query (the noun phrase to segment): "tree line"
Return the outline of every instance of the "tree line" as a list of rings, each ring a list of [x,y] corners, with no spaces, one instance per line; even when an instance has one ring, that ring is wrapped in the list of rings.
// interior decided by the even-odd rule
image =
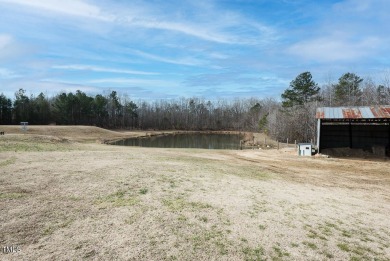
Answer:
[[[330,106],[365,106],[383,104],[390,104],[390,81],[385,81],[380,85],[375,84],[371,79],[364,80],[354,73],[344,73],[335,84],[331,82],[320,87],[313,79],[310,72],[303,72],[290,82],[290,86],[281,94],[281,102],[271,98],[260,99],[256,98],[243,98],[231,100],[208,100],[204,98],[183,98],[171,100],[143,101],[133,101],[126,95],[120,95],[115,91],[105,94],[89,95],[79,90],[75,92],[62,92],[52,97],[48,97],[42,93],[36,96],[32,95],[28,96],[23,88],[17,91],[12,99],[0,93],[0,124],[18,124],[24,120],[30,124],[89,125],[113,129],[138,129],[147,130],[151,129],[166,130],[231,130],[264,132],[276,139],[283,141],[287,139],[305,142],[312,140],[316,132],[315,111],[317,107]]]
[[[259,121],[265,116],[265,108],[276,107],[278,103],[271,99],[262,100],[253,98],[249,99],[221,100],[213,101],[198,98],[184,98],[173,100],[161,100],[150,102],[143,101],[135,102],[131,100],[125,95],[120,96],[115,90],[106,95],[99,94],[91,96],[79,90],[74,93],[70,92],[63,92],[50,98],[41,93],[37,96],[27,96],[25,90],[20,89],[15,95],[13,100],[1,93],[0,98],[0,124],[18,124],[23,121],[33,125],[38,124],[79,125],[90,125],[113,129],[151,129],[166,130],[170,129],[185,130],[258,130]]]

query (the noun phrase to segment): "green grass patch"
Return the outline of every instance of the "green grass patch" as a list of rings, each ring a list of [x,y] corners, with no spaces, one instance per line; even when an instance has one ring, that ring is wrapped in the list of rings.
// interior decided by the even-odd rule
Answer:
[[[342,236],[344,237],[351,238],[352,236],[351,232],[346,230],[342,230]]]
[[[229,245],[229,243],[224,234],[222,230],[218,229],[215,225],[210,228],[212,229],[202,230],[196,233],[191,237],[191,242],[192,240],[194,250],[198,250],[197,251],[206,249],[210,250],[214,249],[214,251],[216,251],[220,254],[224,255],[227,254],[227,245]]]
[[[325,237],[325,235],[329,235],[328,236],[332,234],[331,232],[331,228],[323,225],[317,226],[317,231],[313,226],[306,224],[304,226],[305,231],[306,230],[308,230],[308,232],[307,236],[312,239],[314,239],[318,238],[325,241],[329,240]]]
[[[65,151],[74,150],[78,148],[76,145],[65,140],[55,140],[39,136],[31,136],[27,135],[27,136],[14,137],[4,140],[0,140],[0,152],[14,151],[17,152],[27,152],[48,151]]]
[[[45,236],[52,235],[55,231],[59,229],[68,227],[68,226],[74,222],[74,219],[64,219],[64,220],[56,222],[55,224],[51,224],[45,227],[43,231],[42,230],[42,235]]]
[[[169,181],[169,186],[170,188],[174,188],[178,187],[176,183],[174,182],[176,181],[171,181],[173,180]]]
[[[298,245],[300,244],[295,243],[291,243],[291,246],[295,248],[300,246]]]
[[[84,198],[81,197],[75,196],[70,196],[69,199],[76,202],[79,201],[80,201]]]
[[[162,201],[163,205],[165,205],[170,210],[174,212],[179,212],[185,209],[187,205],[187,202],[182,198],[176,198],[174,199],[163,199]]]
[[[232,165],[234,166],[229,170],[228,174],[236,175],[236,176],[254,179],[261,180],[267,180],[272,179],[273,175],[260,169],[258,166],[249,165],[245,166],[246,165],[237,167],[237,166]]]
[[[139,193],[143,195],[147,194],[148,190],[147,188],[143,188],[141,189],[140,189]]]
[[[323,234],[328,235],[326,236],[331,236],[333,234],[332,229],[331,227],[323,226],[320,227],[320,228]]]
[[[208,222],[208,218],[204,216],[202,216],[201,218],[200,216],[200,221],[203,221],[201,222],[207,223]]]
[[[92,257],[96,255],[96,251],[94,250],[92,250],[88,252],[82,257],[86,259],[91,259]]]
[[[227,248],[225,243],[219,241],[215,241],[217,242],[214,242],[215,245],[221,255],[226,255],[228,253]]]
[[[26,193],[17,193],[13,192],[15,193],[0,193],[0,199],[18,199],[23,198],[27,196]]]
[[[351,260],[370,260],[369,255],[372,254],[376,256],[380,255],[371,249],[371,248],[357,244],[354,244],[351,246],[345,243],[340,243],[336,245],[340,248],[339,249],[345,252],[350,252],[354,254],[355,255],[351,257]],[[376,259],[379,260],[381,259]]]
[[[16,157],[11,157],[11,158],[4,161],[0,162],[0,167],[3,167],[14,164],[15,162],[16,164]]]
[[[139,208],[135,209],[135,212],[131,214],[128,218],[125,219],[125,223],[129,225],[131,225],[141,219],[144,215],[146,211],[146,209],[141,207],[142,208]]]
[[[265,252],[263,247],[260,246],[255,248],[247,247],[243,248],[242,251],[244,255],[244,260],[249,261],[260,261],[267,260],[266,255],[265,257]]]
[[[109,206],[116,207],[133,206],[139,203],[139,199],[136,196],[130,195],[123,190],[120,190],[116,192],[107,196],[98,198],[95,202],[95,204],[105,207]]]
[[[257,218],[259,214],[259,213],[263,213],[269,211],[268,202],[263,200],[264,201],[260,201],[256,200],[255,201],[252,206],[248,213],[251,218]]]
[[[2,144],[2,146],[0,146],[0,152],[12,151],[19,152],[30,152],[49,151],[64,151],[69,150],[72,148],[70,146],[66,146],[54,144],[50,144],[32,143],[23,143],[14,142],[10,143]]]
[[[378,253],[377,253],[369,247],[364,246],[360,245],[354,245],[351,252],[363,258],[363,259],[367,259],[367,255],[370,254],[378,255]]]
[[[213,207],[209,204],[200,202],[191,202],[187,203],[193,208],[200,209],[208,209]]]
[[[209,209],[213,207],[211,205],[200,202],[190,202],[181,197],[176,197],[178,198],[168,199],[163,199],[162,201],[163,205],[173,212],[179,212],[184,210],[197,211],[203,209]]]
[[[314,250],[318,249],[318,246],[314,243],[306,241],[304,241],[303,244],[307,246],[311,249]]]
[[[266,225],[264,225],[260,224],[259,227],[260,230],[265,230],[266,229]]]
[[[221,163],[219,160],[211,159],[204,158],[195,156],[182,156],[173,158],[169,157],[165,157],[159,158],[163,161],[167,160],[175,162],[190,163],[192,168],[195,172],[198,170],[203,170],[206,168],[216,174],[221,175],[233,175],[241,177],[263,180],[268,180],[272,178],[273,174],[265,171],[258,167],[251,164],[237,166],[239,165],[229,163],[225,163],[225,165],[221,167]],[[200,153],[198,150],[196,153]]]
[[[180,214],[177,219],[182,222],[185,222],[189,219],[185,216]]]
[[[326,257],[327,258],[329,259],[334,258],[334,255],[328,252],[325,252],[323,253]]]
[[[290,256],[290,254],[289,253],[284,251],[278,246],[273,246],[273,249],[275,253],[277,258],[279,259],[281,258]]]
[[[318,236],[317,232],[312,229],[310,229],[308,234],[307,235],[308,237],[313,239],[318,237]]]
[[[339,249],[345,252],[350,252],[351,250],[349,246],[347,246],[349,245],[344,243],[340,243],[336,245],[340,248]]]
[[[55,230],[54,227],[50,226],[46,226],[48,227],[44,227],[46,228],[44,229],[42,234],[44,235],[42,236],[47,236],[53,234],[54,230]]]
[[[329,222],[325,222],[325,226],[329,228],[333,228],[334,229],[339,230],[338,224],[337,226],[336,224]]]
[[[375,241],[366,235],[363,235],[365,236],[360,239],[360,240],[364,242],[373,242]]]

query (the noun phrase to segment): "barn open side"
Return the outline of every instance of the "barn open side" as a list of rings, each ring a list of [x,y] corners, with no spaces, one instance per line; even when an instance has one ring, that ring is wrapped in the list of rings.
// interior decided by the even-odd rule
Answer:
[[[326,107],[318,108],[316,113],[317,123],[317,145],[319,153],[328,154],[336,156],[367,156],[390,157],[390,106],[371,106],[367,107]]]

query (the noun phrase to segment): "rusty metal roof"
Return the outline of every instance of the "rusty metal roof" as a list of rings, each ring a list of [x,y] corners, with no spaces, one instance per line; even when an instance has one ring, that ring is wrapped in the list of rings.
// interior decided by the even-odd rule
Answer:
[[[390,118],[390,105],[383,106],[378,106],[356,107],[325,107],[317,108],[316,117],[318,119],[377,119]]]

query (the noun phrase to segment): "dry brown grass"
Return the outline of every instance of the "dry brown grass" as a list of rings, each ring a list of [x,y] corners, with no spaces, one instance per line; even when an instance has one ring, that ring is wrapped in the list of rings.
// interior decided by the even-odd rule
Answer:
[[[17,244],[21,251],[11,254],[0,254],[1,260],[77,260],[82,259],[105,260],[315,260],[390,260],[390,163],[385,161],[372,161],[298,157],[293,149],[232,151],[183,149],[162,149],[113,146],[93,143],[78,143],[77,139],[85,141],[82,134],[78,137],[50,133],[47,137],[38,132],[32,135],[6,135],[0,137],[0,247]]]
[[[121,139],[129,137],[135,137],[145,135],[145,132],[140,132],[132,131],[134,132],[124,131],[113,131],[91,126],[67,126],[33,125],[28,126],[28,131],[25,133],[22,131],[20,126],[14,125],[0,125],[0,130],[5,132],[6,134],[23,135],[41,135],[53,137],[62,139],[66,139],[70,141],[87,142],[103,142],[106,140],[110,140]]]

